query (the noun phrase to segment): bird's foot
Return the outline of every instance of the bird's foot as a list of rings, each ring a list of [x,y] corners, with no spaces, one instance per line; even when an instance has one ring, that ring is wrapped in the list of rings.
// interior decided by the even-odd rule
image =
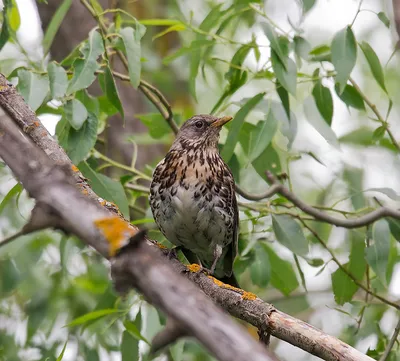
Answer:
[[[177,254],[181,249],[182,248],[178,246],[170,249],[169,250],[167,254],[167,258],[170,259],[176,259],[178,258]]]

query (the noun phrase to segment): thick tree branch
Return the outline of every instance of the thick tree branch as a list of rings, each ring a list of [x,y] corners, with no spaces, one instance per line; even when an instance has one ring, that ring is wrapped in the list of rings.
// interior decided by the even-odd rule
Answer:
[[[143,293],[151,303],[157,306],[169,316],[178,321],[187,332],[194,336],[220,360],[273,360],[266,349],[252,338],[248,333],[225,314],[205,295],[197,289],[195,285],[174,271],[155,247],[150,247],[147,242],[141,242],[133,251],[129,249],[111,262],[114,274],[124,275],[123,279]],[[1,108],[0,121],[0,155],[33,198],[39,203],[46,206],[52,219],[57,216],[57,227],[76,235],[106,258],[110,258],[110,251],[116,241],[120,244],[128,243],[131,236],[137,233],[137,229],[124,222],[124,226],[119,222],[123,221],[78,191],[63,166],[58,166],[43,152],[35,146],[27,136],[21,133],[11,118]],[[111,237],[103,222],[116,222],[111,224]]]
[[[221,360],[271,359],[260,345],[226,316],[222,315],[209,299],[199,292],[195,286],[174,272],[171,266],[178,272],[184,273],[201,288],[206,295],[232,315],[253,325],[263,332],[267,332],[327,361],[372,361],[372,359],[337,339],[328,335],[304,322],[278,311],[254,295],[239,289],[234,289],[204,274],[188,272],[186,266],[174,259],[168,261],[158,256],[158,248],[141,242],[135,251],[129,249],[113,262],[112,270],[119,287],[135,285],[148,299],[175,320],[181,323],[189,333],[196,337]],[[26,131],[44,152],[36,148],[22,132],[16,130],[8,116],[2,115],[0,119],[0,155],[22,182],[27,191],[42,204],[48,205],[60,221],[59,227],[72,232],[109,259],[109,243],[95,223],[102,219],[109,219],[113,214],[96,202],[91,201],[91,197],[97,201],[98,196],[90,197],[80,193],[65,174],[65,169],[71,169],[71,162],[60,147],[55,142],[14,89],[1,83],[4,78],[0,76],[0,107],[7,105],[8,113],[20,127],[22,131]],[[205,322],[207,315],[212,315],[212,327]],[[42,137],[34,136],[37,128],[42,130]],[[28,122],[20,114],[33,115]],[[233,353],[224,354],[226,348]],[[217,320],[223,320],[222,327]],[[31,125],[35,124],[33,129],[25,124]],[[137,231],[132,225],[130,230]],[[220,342],[222,336],[224,341]]]

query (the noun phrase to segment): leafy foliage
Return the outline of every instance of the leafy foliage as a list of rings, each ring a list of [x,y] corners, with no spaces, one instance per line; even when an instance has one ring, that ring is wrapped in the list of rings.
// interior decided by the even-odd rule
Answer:
[[[29,105],[40,116],[51,116],[56,125],[55,137],[100,197],[117,205],[123,215],[135,224],[147,226],[155,239],[168,245],[151,218],[147,198],[151,172],[161,156],[153,154],[153,148],[169,146],[174,135],[160,108],[165,105],[162,93],[171,103],[171,115],[178,124],[194,113],[230,114],[235,118],[221,133],[221,154],[232,170],[238,185],[255,193],[267,189],[265,172],[269,170],[302,201],[339,218],[356,218],[382,205],[398,208],[400,188],[392,189],[398,178],[399,138],[391,108],[398,110],[396,91],[399,80],[397,65],[363,32],[357,31],[359,10],[352,23],[319,37],[311,36],[306,24],[309,15],[320,10],[320,2],[313,0],[298,1],[299,19],[286,22],[264,8],[261,1],[202,2],[200,11],[191,12],[193,5],[183,1],[167,5],[165,19],[120,9],[104,10],[97,0],[84,1],[88,20],[96,19],[97,24],[74,50],[60,62],[50,61],[45,57],[51,50],[56,35],[69,13],[72,1],[64,0],[48,25],[42,42],[43,52],[38,60],[25,50],[16,34],[22,22],[16,0],[6,0],[4,4],[0,37],[0,50],[6,54],[8,45],[20,50],[19,57],[0,60],[0,71],[6,73]],[[378,341],[367,352],[376,360],[383,354],[392,331],[380,326],[390,307],[372,296],[392,299],[399,261],[400,221],[392,218],[378,220],[367,227],[344,230],[316,220],[283,196],[275,195],[267,200],[249,201],[240,196],[240,231],[239,252],[234,268],[242,287],[273,303],[277,308],[294,315],[307,309],[307,316],[322,308],[328,317],[341,317],[341,338],[353,346],[371,336]],[[107,265],[72,236],[47,231],[23,237],[0,249],[0,317],[7,324],[26,328],[26,338],[18,340],[0,326],[0,360],[18,360],[20,351],[35,350],[39,359],[66,359],[69,350],[76,349],[75,359],[100,360],[103,354],[120,353],[122,360],[144,359],[150,340],[165,322],[164,317],[133,292],[124,299],[117,297],[110,284]],[[127,87],[149,90],[154,97],[135,115],[146,129],[145,133],[121,131],[120,142],[133,145],[132,162],[108,158],[107,150],[117,145],[108,143],[108,131],[116,126],[114,116],[129,117],[123,106],[122,95]],[[8,169],[0,165],[0,231],[4,237],[21,228],[28,217],[31,204],[19,183],[15,184]],[[170,349],[173,360],[207,360],[212,358],[200,346],[185,340]],[[390,38],[388,16],[382,11],[369,13],[379,24],[382,37]],[[115,57],[127,65],[123,74],[115,66]],[[389,356],[396,360],[400,354],[395,346]],[[314,296],[311,292],[329,294],[330,298]],[[373,164],[374,155],[379,155],[379,164]],[[317,327],[330,327],[315,320]],[[326,311],[326,303],[337,311]],[[142,154],[149,156],[143,164]]]

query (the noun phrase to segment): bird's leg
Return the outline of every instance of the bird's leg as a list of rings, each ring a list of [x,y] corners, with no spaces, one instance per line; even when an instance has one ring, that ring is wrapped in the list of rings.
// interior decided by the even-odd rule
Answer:
[[[168,259],[173,259],[173,258],[177,259],[178,257],[177,258],[177,254],[181,249],[182,251],[182,247],[180,246],[176,246],[170,249],[169,250],[167,256]]]
[[[214,259],[210,270],[210,274],[212,275],[214,274],[217,263],[220,258],[222,254],[222,246],[217,244],[216,246],[215,244],[214,253],[213,251]]]

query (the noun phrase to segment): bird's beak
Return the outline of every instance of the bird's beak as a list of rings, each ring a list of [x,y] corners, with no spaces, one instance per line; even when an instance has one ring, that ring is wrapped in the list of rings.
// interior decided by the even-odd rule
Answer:
[[[221,127],[225,124],[231,120],[232,120],[232,117],[230,116],[223,116],[223,117],[216,119],[212,124],[211,122],[211,127]]]

